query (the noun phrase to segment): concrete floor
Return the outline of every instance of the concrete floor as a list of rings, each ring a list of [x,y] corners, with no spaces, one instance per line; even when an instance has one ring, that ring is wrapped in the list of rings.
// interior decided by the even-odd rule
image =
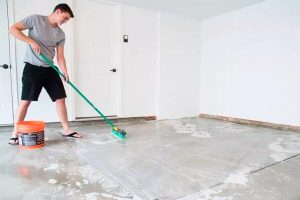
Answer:
[[[97,122],[82,124],[75,128],[83,134],[84,138],[79,140],[62,138],[59,133],[59,129],[53,126],[46,129],[46,147],[36,150],[20,150],[16,147],[7,144],[10,132],[0,127],[0,199],[6,200],[15,199],[62,199],[67,200],[86,199],[90,200],[99,199],[140,199],[223,200],[300,200],[300,133],[281,131],[258,127],[245,126],[231,123],[199,118],[187,118],[179,120],[126,122],[118,124],[128,132],[127,140],[121,142],[112,137],[109,126]]]

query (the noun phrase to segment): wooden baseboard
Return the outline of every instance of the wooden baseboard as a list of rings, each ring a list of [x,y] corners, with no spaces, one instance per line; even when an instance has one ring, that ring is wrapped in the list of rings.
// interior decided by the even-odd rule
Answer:
[[[220,120],[227,121],[235,123],[247,125],[251,125],[265,127],[274,129],[278,130],[282,130],[298,132],[300,133],[300,126],[294,126],[281,124],[277,124],[268,122],[264,122],[253,120],[237,118],[221,116],[205,114],[200,114],[199,117],[202,117],[211,119],[215,119]]]
[[[100,117],[91,117],[87,118],[81,118],[77,119],[74,121],[69,121],[70,125],[73,126],[88,125],[92,125],[96,123],[106,125],[107,123],[105,120]],[[136,121],[138,122],[145,121],[156,120],[156,116],[151,116],[133,117],[128,117],[120,118],[116,116],[108,116],[108,119],[114,123],[127,122],[132,122]],[[61,123],[59,122],[50,122],[52,123],[47,123],[46,127],[53,127],[60,126]]]
[[[112,121],[116,121],[120,122],[125,121],[142,120],[150,121],[152,120],[156,120],[156,116],[149,116],[133,117],[123,117],[123,118],[116,116],[107,116],[108,119]],[[80,118],[76,118],[75,122],[93,121],[104,121],[104,119],[102,117],[98,116],[96,117],[92,117]]]
[[[143,118],[147,121],[156,120],[157,119],[156,116],[147,116]]]

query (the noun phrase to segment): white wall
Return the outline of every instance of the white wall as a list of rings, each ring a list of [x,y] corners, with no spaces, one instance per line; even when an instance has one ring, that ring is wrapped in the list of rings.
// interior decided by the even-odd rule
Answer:
[[[151,116],[156,115],[156,109],[157,101],[156,103],[157,87],[158,87],[156,79],[157,71],[157,63],[158,37],[157,33],[158,27],[158,12],[148,10],[129,6],[123,6],[123,31],[124,35],[128,35],[129,39],[128,43],[123,43],[122,64],[122,113],[122,117]]]
[[[165,13],[161,13],[160,18],[160,27],[159,70],[158,77],[159,81],[158,102],[158,118],[161,119],[177,118],[195,116],[199,114],[200,68],[200,25],[199,21],[170,14]]]
[[[300,83],[298,61],[300,54],[300,37],[299,14],[300,4],[297,0],[269,0],[262,3],[251,6],[219,16],[208,19],[200,23],[191,19],[170,14],[147,10],[129,6],[123,6],[123,33],[129,35],[129,43],[123,43],[122,68],[122,104],[121,117],[127,117],[155,115],[160,119],[195,116],[201,113],[220,115],[293,125],[297,125],[300,111],[299,102],[300,102],[299,87]],[[11,8],[10,13],[14,13],[13,23],[32,13],[49,14],[58,1],[46,1],[42,3],[36,0],[15,0],[9,2]],[[47,121],[58,121],[54,105],[44,92],[40,101],[32,106],[29,116]],[[73,74],[72,70],[73,60],[72,21],[64,27],[67,39],[66,48],[66,55],[70,73]],[[17,41],[15,57],[17,62],[11,65],[18,68],[19,87],[23,67],[24,44]],[[69,112],[72,119],[73,113],[72,90],[66,86],[69,94],[68,102]],[[201,64],[201,81],[199,80],[200,66]],[[72,0],[67,1],[72,7]],[[40,6],[31,7],[32,4]]]
[[[269,0],[262,3],[244,8],[243,9],[205,20],[202,22],[201,79],[201,90],[200,113],[233,117],[291,125],[299,125],[300,117],[300,108],[299,104],[300,100],[300,70],[299,66],[300,48],[300,28],[299,24],[300,14],[300,2],[297,0]]]
[[[191,116],[197,116],[199,113],[199,94],[200,88],[199,84],[200,70],[200,22],[175,15],[147,10],[129,6],[124,6],[123,11],[123,33],[129,36],[129,43],[123,43],[123,116],[127,117],[155,115],[159,119],[177,118]]]

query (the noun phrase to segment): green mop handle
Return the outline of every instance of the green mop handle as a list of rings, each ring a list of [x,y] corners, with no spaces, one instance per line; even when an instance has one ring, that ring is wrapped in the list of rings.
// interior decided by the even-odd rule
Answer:
[[[73,83],[68,80],[67,81],[67,82],[81,97],[100,115],[112,128],[116,127],[107,117],[103,115],[101,111],[93,105],[87,97],[76,87]],[[47,58],[42,52],[40,55],[44,60],[46,62],[61,76],[65,79],[67,79],[66,78],[62,72]]]

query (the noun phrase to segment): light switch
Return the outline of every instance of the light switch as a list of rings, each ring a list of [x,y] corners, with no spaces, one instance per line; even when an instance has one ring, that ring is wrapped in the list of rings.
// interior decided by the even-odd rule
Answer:
[[[126,43],[128,43],[128,35],[123,35],[123,41]]]

